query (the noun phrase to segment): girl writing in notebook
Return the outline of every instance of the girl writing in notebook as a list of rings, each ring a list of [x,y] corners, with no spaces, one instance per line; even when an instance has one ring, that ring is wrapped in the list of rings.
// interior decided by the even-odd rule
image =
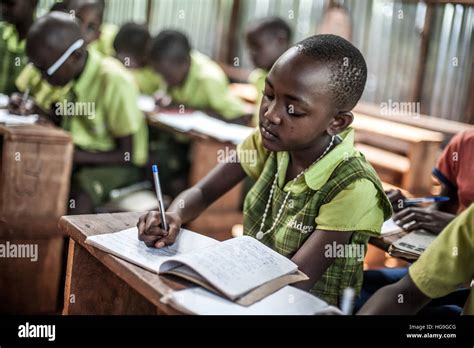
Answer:
[[[244,234],[252,236],[297,264],[300,270],[307,274],[310,279],[294,285],[307,290],[331,304],[337,305],[345,287],[352,287],[359,292],[362,283],[363,259],[369,237],[380,233],[381,225],[391,214],[391,206],[373,169],[354,147],[354,131],[349,127],[353,120],[352,109],[361,97],[366,82],[367,70],[365,61],[359,50],[346,40],[334,35],[317,35],[304,40],[287,50],[272,67],[266,79],[260,111],[258,128],[238,148],[240,163],[220,163],[200,182],[179,195],[166,212],[168,231],[160,228],[160,216],[158,212],[150,212],[140,217],[138,224],[138,238],[151,247],[159,248],[173,243],[181,225],[194,219],[216,200],[248,175],[257,181],[246,196],[244,204]],[[252,151],[257,156],[247,156]],[[244,161],[249,158],[257,160]]]

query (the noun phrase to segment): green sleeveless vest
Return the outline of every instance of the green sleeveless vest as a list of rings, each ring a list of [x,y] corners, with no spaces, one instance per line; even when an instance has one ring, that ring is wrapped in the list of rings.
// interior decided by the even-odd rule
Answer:
[[[291,193],[281,215],[278,223],[273,231],[265,235],[260,241],[274,250],[290,259],[304,243],[311,233],[317,229],[315,221],[321,206],[331,201],[335,196],[349,185],[359,179],[368,179],[375,185],[384,215],[384,219],[388,219],[392,213],[391,205],[385,194],[380,181],[375,171],[363,156],[358,157],[351,157],[341,162],[335,169],[325,184],[318,190],[309,189],[299,194]],[[363,272],[363,261],[354,254],[349,256],[345,254],[344,257],[337,257],[310,291],[312,293],[332,305],[338,305],[343,290],[347,287],[353,287],[358,295],[362,284]],[[264,168],[256,183],[248,193],[244,202],[244,234],[256,237],[260,227],[271,187],[277,171],[277,154],[272,152],[265,162]],[[276,185],[272,200],[263,229],[264,233],[270,229],[275,219],[287,193],[281,188]],[[365,256],[370,232],[356,231],[352,235],[349,243],[354,250],[361,249]]]

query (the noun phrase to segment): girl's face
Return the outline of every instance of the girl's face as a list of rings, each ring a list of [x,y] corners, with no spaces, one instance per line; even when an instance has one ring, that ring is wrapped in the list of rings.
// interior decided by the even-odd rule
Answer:
[[[292,47],[281,56],[271,70],[266,80],[259,116],[259,123],[263,144],[269,151],[294,151],[303,150],[317,145],[320,140],[337,114],[332,105],[332,97],[328,87],[330,80],[330,71],[323,65],[316,62],[311,58],[299,53],[297,47]]]

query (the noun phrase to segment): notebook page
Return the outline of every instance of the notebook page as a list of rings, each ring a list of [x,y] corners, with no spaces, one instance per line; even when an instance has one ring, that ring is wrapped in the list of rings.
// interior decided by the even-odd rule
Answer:
[[[196,114],[195,122],[193,128],[197,132],[202,133],[219,140],[232,142],[236,144],[240,143],[248,136],[253,132],[253,128],[235,124],[230,123],[214,118],[202,113]]]
[[[176,129],[183,132],[187,132],[193,130],[193,125],[195,121],[195,117],[194,113],[190,114],[168,113],[160,113],[151,116],[152,118],[157,120],[161,123],[168,126]]]
[[[244,236],[243,237],[233,238],[207,248],[188,254],[183,254],[171,259],[169,263],[163,264],[160,268],[160,272],[164,272],[170,267],[174,267],[180,262],[190,267],[216,288],[230,298],[234,299],[263,284],[280,276],[295,272],[297,271],[297,265],[290,260],[274,251],[252,237]]]
[[[389,219],[383,223],[381,231],[381,236],[386,236],[398,233],[403,231],[402,227],[398,226],[391,217],[390,219]]]
[[[146,112],[152,112],[155,110],[156,106],[154,98],[150,96],[146,95],[140,95],[138,99],[138,106],[141,111]]]
[[[36,114],[28,115],[26,116],[11,114],[6,110],[2,109],[1,111],[0,109],[0,123],[4,123],[13,125],[34,124],[37,122],[39,116]]]
[[[138,229],[135,227],[123,231],[92,236],[86,239],[86,243],[90,244],[96,247],[144,268],[156,273],[162,263],[172,257],[210,246],[219,242],[213,239],[182,228],[174,244],[160,249],[147,247],[143,242],[138,240]]]
[[[320,311],[328,307],[327,303],[309,293],[291,286],[285,286],[274,293],[248,307],[242,306],[215,294],[203,288],[197,287],[187,289],[173,292],[169,299],[170,304],[175,305],[178,309],[191,314],[210,315],[309,315],[316,314]]]

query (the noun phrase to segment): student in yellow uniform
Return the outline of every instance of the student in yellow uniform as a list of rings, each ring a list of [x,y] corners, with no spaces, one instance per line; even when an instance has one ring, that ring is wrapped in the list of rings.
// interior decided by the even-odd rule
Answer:
[[[266,79],[264,98],[260,105],[259,128],[238,146],[238,161],[231,158],[215,167],[204,179],[177,197],[168,209],[166,214],[169,230],[165,231],[159,227],[160,220],[159,213],[151,212],[140,217],[138,224],[139,238],[149,246],[162,247],[173,243],[181,225],[197,217],[211,204],[248,175],[257,181],[244,199],[244,234],[252,236],[296,263],[301,271],[308,275],[309,280],[297,283],[297,287],[307,290],[333,305],[339,304],[345,287],[354,287],[356,294],[360,291],[363,273],[363,261],[369,237],[379,235],[383,221],[392,215],[391,205],[373,168],[354,147],[354,130],[349,127],[353,120],[351,111],[362,95],[367,75],[366,63],[360,51],[345,39],[332,35],[317,35],[304,40],[285,52],[272,67]],[[347,57],[350,65],[343,65]]]
[[[110,56],[114,54],[113,45],[113,40],[118,29],[114,25],[102,23],[106,3],[102,0],[69,0],[66,4],[66,12],[75,17],[79,22],[83,38],[90,51],[94,50],[104,56]],[[16,86],[20,92],[24,92],[26,88],[30,88],[30,93],[34,100],[37,106],[47,112],[59,101],[63,100],[69,91],[71,86],[67,85],[63,87],[52,86],[45,81],[37,70],[29,63],[22,71],[16,81]]]
[[[246,43],[252,62],[256,68],[249,76],[249,82],[256,87],[258,95],[256,104],[259,106],[263,97],[263,91],[265,84],[265,79],[269,71],[278,58],[288,49],[291,43],[292,31],[289,25],[283,19],[276,17],[267,17],[265,18],[256,20],[247,27],[246,34]],[[258,125],[258,107],[252,120],[254,126]]]
[[[69,13],[73,13],[78,18],[81,30],[81,32],[89,50],[95,50],[105,56],[113,56],[114,54],[113,42],[118,31],[118,27],[112,24],[107,23],[103,23],[103,20],[105,8],[105,0],[68,0],[68,7]]]
[[[115,38],[113,46],[116,53],[116,58],[121,61],[123,65],[131,71],[137,83],[141,93],[147,95],[151,95],[160,90],[164,90],[166,86],[163,78],[147,65],[147,55],[151,40],[151,36],[146,26],[131,22],[123,25],[120,29]]]
[[[146,122],[142,113],[138,108],[138,91],[130,74],[115,58],[103,58],[95,51],[88,51],[82,38],[78,24],[67,13],[53,12],[35,21],[28,35],[26,49],[29,59],[52,86],[63,86],[72,82],[71,90],[66,101],[58,105],[52,118],[57,123],[70,132],[75,146],[74,157],[74,169],[72,181],[72,193],[76,203],[70,213],[80,213],[89,212],[106,201],[110,190],[126,186],[141,179],[142,171],[141,167],[146,164],[148,151],[148,135]]]
[[[415,314],[432,300],[446,295],[467,284],[471,288],[469,296],[464,306],[463,315],[474,315],[474,297],[473,292],[474,266],[474,204],[473,204],[451,222],[425,251],[417,261],[410,267],[407,275],[397,282],[379,289],[365,304],[358,313],[374,315],[387,314]]]
[[[183,33],[172,30],[165,30],[152,40],[149,58],[149,63],[166,81],[168,88],[168,93],[174,105],[183,105],[188,108],[201,110],[228,120],[235,119],[247,114],[242,101],[231,93],[229,89],[229,82],[225,74],[219,66],[207,56],[191,48],[189,41]]]
[[[147,56],[151,41],[151,36],[146,26],[134,23],[126,23],[120,29],[114,41],[114,48],[116,52],[116,57],[133,75],[137,84],[141,94],[153,96],[158,92],[162,92],[166,90],[166,84],[162,76],[155,72],[147,63]],[[189,175],[189,163],[188,159],[189,143],[185,141],[182,141],[172,134],[163,131],[155,127],[150,127],[150,155],[154,163],[159,163],[160,167],[160,179],[163,185],[164,192],[169,195],[175,196],[187,187],[187,179]]]
[[[25,42],[26,35],[34,20],[34,14],[37,4],[37,0],[2,0],[0,3],[1,16],[2,20],[0,23],[0,93],[9,95],[17,91],[15,84],[15,80],[25,66],[26,65]]]

